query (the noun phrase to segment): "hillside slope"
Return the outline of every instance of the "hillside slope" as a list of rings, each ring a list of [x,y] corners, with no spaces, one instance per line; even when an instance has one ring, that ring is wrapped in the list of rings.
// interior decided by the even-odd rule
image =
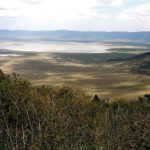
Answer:
[[[133,57],[129,59],[129,60],[125,63],[132,67],[132,72],[140,73],[141,74],[145,74],[149,75],[150,73],[150,52],[146,52],[148,53],[144,53]]]
[[[59,89],[48,86],[34,87],[31,86],[30,82],[23,80],[16,74],[12,77],[5,75],[0,69],[0,143],[0,149],[3,150],[120,150],[118,149],[125,150],[129,149],[136,150],[146,150],[150,149],[150,95],[146,95],[142,98],[136,101],[123,101],[110,102],[99,99],[98,96],[92,97],[80,90],[77,91],[68,87],[64,87]]]

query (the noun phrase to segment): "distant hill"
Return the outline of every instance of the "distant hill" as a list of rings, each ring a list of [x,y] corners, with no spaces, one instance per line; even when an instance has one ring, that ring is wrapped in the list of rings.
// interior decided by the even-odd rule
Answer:
[[[135,56],[129,59],[127,64],[131,66],[132,66],[132,67],[131,71],[134,72],[141,74],[146,74],[150,75],[150,52],[146,52],[148,53],[145,53]]]
[[[138,60],[136,59],[140,60],[145,61],[143,60],[148,59],[150,61],[149,57],[150,59],[150,52],[145,52],[147,53],[143,53],[135,56],[130,59],[134,60]]]
[[[35,31],[17,30],[0,30],[0,40],[40,40],[49,40],[66,41],[64,40],[71,41],[103,41],[116,40],[120,41],[124,40],[129,41],[129,40],[136,41],[144,41],[149,42],[150,40],[150,31],[144,32],[113,32],[89,31],[71,31],[65,30],[47,31]]]

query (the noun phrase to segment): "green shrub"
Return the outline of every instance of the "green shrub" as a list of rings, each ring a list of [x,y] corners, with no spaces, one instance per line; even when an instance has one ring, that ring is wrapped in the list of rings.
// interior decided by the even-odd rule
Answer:
[[[10,150],[14,149],[19,150],[88,150],[124,150],[128,149],[139,150],[146,150],[150,149],[150,103],[146,100],[145,102],[145,97],[140,100],[132,102],[127,102],[123,100],[107,103],[103,100],[99,101],[93,101],[93,98],[89,95],[80,90],[76,90],[68,87],[54,88],[49,86],[33,87],[31,86],[30,82],[22,79],[17,75],[9,76],[0,71],[0,144],[0,150]]]

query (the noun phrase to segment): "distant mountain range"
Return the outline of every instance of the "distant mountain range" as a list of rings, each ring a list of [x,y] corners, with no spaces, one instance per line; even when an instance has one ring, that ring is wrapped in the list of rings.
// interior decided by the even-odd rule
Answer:
[[[89,31],[71,31],[65,30],[47,31],[35,31],[17,30],[0,30],[0,40],[42,40],[46,41],[44,40],[50,41],[48,40],[57,41],[84,41],[88,42],[93,41],[115,41],[113,40],[122,41],[136,41],[149,42],[150,40],[150,31],[140,32],[113,32]]]

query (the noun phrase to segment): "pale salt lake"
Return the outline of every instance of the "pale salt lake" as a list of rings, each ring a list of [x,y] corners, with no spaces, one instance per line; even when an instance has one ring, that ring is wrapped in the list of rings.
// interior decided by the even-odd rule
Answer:
[[[39,52],[47,52],[64,53],[106,53],[108,48],[108,46],[101,43],[95,42],[86,43],[72,42],[19,42],[15,41],[11,42],[1,41],[0,44],[0,49],[3,49],[16,51]]]

